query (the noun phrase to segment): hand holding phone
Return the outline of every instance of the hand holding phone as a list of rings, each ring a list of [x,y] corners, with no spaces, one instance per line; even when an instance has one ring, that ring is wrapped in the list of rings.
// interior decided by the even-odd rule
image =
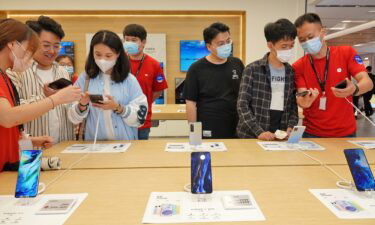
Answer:
[[[70,85],[72,85],[72,82],[64,78],[60,78],[60,79],[54,81],[50,83],[49,83],[48,87],[55,90],[59,90],[64,88]]]
[[[310,94],[310,91],[308,90],[305,91],[299,92],[296,93],[297,98],[298,97],[304,97],[309,94]]]
[[[346,80],[342,80],[342,81],[335,85],[335,88],[340,89],[345,89],[347,86],[347,81]]]
[[[104,104],[102,103],[104,100],[103,95],[94,94],[90,94],[89,97],[91,102],[97,104]]]

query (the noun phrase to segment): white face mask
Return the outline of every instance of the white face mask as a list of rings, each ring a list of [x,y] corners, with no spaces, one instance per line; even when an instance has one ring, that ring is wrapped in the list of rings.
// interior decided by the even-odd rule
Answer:
[[[26,51],[19,42],[17,42],[18,44],[22,49],[25,53],[24,57],[22,59],[18,58],[12,50],[11,50],[13,57],[13,66],[11,70],[15,72],[23,72],[27,70],[31,65],[31,61],[32,62],[29,57],[26,56]]]
[[[287,63],[292,57],[293,56],[292,49],[287,49],[289,50],[279,50],[275,51],[277,52],[277,58],[281,61],[279,62],[286,63]]]
[[[97,65],[103,73],[105,73],[109,70],[113,68],[116,63],[117,59],[113,60],[109,60],[102,59],[98,60],[95,60],[95,61]]]

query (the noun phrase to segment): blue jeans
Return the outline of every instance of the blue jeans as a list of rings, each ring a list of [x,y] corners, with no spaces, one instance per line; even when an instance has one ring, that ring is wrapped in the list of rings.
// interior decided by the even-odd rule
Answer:
[[[303,137],[304,138],[321,138],[321,137],[310,134],[306,132],[304,132]],[[343,137],[341,138],[345,138],[356,137],[356,132],[355,132],[351,134]],[[337,138],[339,138],[338,136]]]
[[[148,140],[149,138],[150,128],[146,128],[142,129],[138,129],[138,140]]]

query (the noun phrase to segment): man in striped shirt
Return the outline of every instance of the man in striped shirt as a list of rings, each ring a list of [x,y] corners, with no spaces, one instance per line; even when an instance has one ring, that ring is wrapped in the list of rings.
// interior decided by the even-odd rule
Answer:
[[[21,99],[21,104],[29,104],[45,98],[53,94],[58,91],[48,87],[48,84],[61,78],[70,79],[67,71],[56,63],[55,60],[60,49],[60,43],[65,34],[60,24],[48,17],[40,16],[37,21],[30,20],[25,23],[38,34],[41,43],[37,51],[34,56],[34,60],[31,67],[20,75],[13,72],[7,71],[8,75],[12,80],[18,91]],[[53,137],[55,143],[67,140],[73,140],[74,138],[73,124],[67,118],[68,105],[60,105],[42,116],[26,124],[25,125],[26,132],[33,136],[37,136],[48,135]]]

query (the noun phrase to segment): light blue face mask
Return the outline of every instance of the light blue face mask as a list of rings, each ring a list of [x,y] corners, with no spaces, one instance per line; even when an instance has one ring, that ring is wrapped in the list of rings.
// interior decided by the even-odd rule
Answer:
[[[70,74],[68,75],[73,75],[74,71],[74,70],[73,66],[65,66],[66,71]]]
[[[217,56],[223,59],[225,59],[229,57],[232,51],[232,43],[228,43],[228,44],[223,45],[216,48],[217,54]]]
[[[317,54],[320,50],[322,46],[322,43],[319,36],[309,40],[302,43],[301,42],[301,46],[304,50],[306,52],[313,55]]]
[[[128,54],[133,55],[138,54],[139,50],[139,47],[137,43],[133,42],[131,42],[125,41],[123,45],[125,50],[127,53]]]

